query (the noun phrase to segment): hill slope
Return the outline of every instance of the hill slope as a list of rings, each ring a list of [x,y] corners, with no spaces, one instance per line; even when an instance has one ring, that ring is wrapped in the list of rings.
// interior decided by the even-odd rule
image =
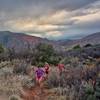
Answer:
[[[65,42],[65,40],[61,42],[58,42],[58,44],[64,46],[69,47],[73,47],[75,45],[80,44],[82,46],[86,44],[100,44],[100,32],[96,33],[95,33],[87,36],[81,39],[75,40],[68,40],[70,41],[66,40]]]
[[[22,33],[15,33],[7,31],[0,31],[0,43],[4,45],[5,47],[18,49],[18,50],[22,49],[20,50],[24,49],[23,50],[27,48],[28,48],[28,46],[34,47],[36,44],[41,43],[49,43],[53,45],[56,50],[63,50],[63,47],[65,47],[69,48],[74,46],[75,45],[80,44],[82,46],[86,44],[100,44],[100,32],[92,34],[93,35],[89,35],[81,39],[75,40],[67,40],[69,39],[57,41],[53,41],[43,38],[32,36],[27,35]]]
[[[30,44],[31,47],[33,47],[37,44],[41,42],[49,42],[47,41],[49,40],[45,39],[39,37],[31,36],[21,33],[15,33],[7,31],[0,31],[0,43],[2,44],[6,47],[10,48],[23,49],[27,48]]]

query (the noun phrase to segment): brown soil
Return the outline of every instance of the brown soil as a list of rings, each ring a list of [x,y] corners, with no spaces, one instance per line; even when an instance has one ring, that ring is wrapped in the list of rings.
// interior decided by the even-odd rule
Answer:
[[[56,94],[51,92],[50,93],[49,89],[47,89],[44,87],[42,86],[40,89],[40,85],[39,87],[38,85],[30,89],[25,89],[24,87],[21,91],[21,98],[24,100],[48,100],[48,97],[53,96]]]
[[[4,95],[0,95],[0,100],[8,100],[8,97]]]

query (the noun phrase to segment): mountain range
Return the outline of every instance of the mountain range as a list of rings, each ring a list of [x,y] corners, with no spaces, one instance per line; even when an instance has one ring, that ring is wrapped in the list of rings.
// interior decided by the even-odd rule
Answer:
[[[0,43],[4,45],[5,47],[10,48],[15,48],[19,50],[20,49],[22,50],[23,48],[23,50],[29,46],[29,44],[32,48],[33,47],[39,43],[47,43],[52,44],[55,48],[56,49],[61,49],[62,47],[66,47],[68,48],[73,47],[73,46],[78,44],[82,46],[86,44],[100,44],[100,32],[94,33],[85,37],[81,39],[71,40],[66,39],[62,40],[55,41],[53,40],[49,40],[45,38],[42,38],[33,36],[27,35],[23,33],[16,33],[8,31],[0,31]]]
[[[8,31],[0,31],[0,43],[6,47],[9,48],[23,49],[23,50],[29,46],[29,44],[32,48],[33,47],[39,43],[42,42],[48,42],[49,40],[38,37],[27,35],[23,33],[16,33]]]
[[[64,40],[58,41],[58,44],[64,46],[71,47],[78,44],[82,46],[86,45],[87,44],[91,44],[95,45],[96,44],[100,44],[100,32],[96,32],[98,33],[94,33],[90,35],[84,37],[80,39],[72,40]]]

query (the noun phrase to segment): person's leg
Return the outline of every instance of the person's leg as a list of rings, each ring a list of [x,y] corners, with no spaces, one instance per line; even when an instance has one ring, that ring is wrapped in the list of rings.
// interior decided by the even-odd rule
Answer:
[[[39,79],[39,82],[41,86],[42,81],[43,83],[44,77],[41,76]]]
[[[49,71],[46,71],[45,76],[45,77],[43,78],[48,79],[48,77]]]
[[[46,75],[46,79],[48,79],[48,72]]]
[[[41,93],[44,93],[44,85],[45,77],[43,77],[45,76],[41,77],[40,81],[40,85]]]
[[[40,86],[40,77],[36,77],[36,84]]]
[[[41,76],[39,79],[39,86],[41,83]]]

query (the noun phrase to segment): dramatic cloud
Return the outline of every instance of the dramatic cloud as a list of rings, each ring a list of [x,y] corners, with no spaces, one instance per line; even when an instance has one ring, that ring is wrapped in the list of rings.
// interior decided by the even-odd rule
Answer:
[[[51,39],[57,39],[66,38],[70,38],[75,36],[80,37],[88,33],[92,33],[95,32],[100,31],[100,8],[100,1],[98,0],[0,0],[0,30],[7,30],[17,32],[23,32],[27,34],[41,37],[45,37]]]

